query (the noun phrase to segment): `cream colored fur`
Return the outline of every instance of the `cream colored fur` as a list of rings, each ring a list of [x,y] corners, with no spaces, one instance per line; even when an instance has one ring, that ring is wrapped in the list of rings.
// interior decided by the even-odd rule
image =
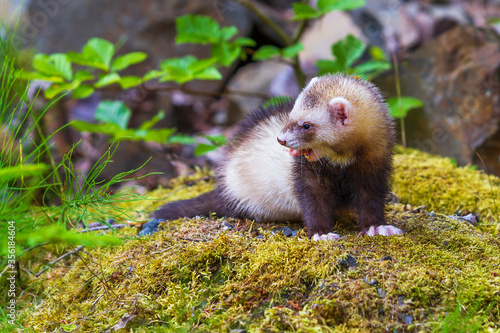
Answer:
[[[238,148],[225,166],[223,172],[226,189],[225,195],[229,198],[238,198],[240,202],[238,209],[245,211],[250,211],[255,215],[257,220],[290,220],[299,219],[301,215],[298,202],[295,195],[292,176],[293,164],[293,158],[288,154],[288,149],[280,145],[276,139],[286,120],[274,117],[269,119],[254,129],[249,140],[242,146]]]

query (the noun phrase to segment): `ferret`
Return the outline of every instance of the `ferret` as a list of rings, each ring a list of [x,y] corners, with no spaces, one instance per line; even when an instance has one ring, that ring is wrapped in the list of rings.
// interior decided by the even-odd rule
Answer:
[[[353,210],[359,217],[360,235],[402,235],[402,230],[385,223],[384,209],[386,198],[389,193],[389,180],[392,170],[393,147],[395,140],[394,122],[378,89],[372,84],[356,77],[337,74],[313,78],[298,96],[295,102],[257,110],[237,125],[233,137],[224,149],[224,158],[215,171],[216,189],[193,199],[168,203],[152,214],[154,218],[169,220],[182,217],[211,216],[241,218],[270,222],[302,220],[309,237],[315,240],[336,240],[341,236],[333,232],[335,222],[347,210]]]

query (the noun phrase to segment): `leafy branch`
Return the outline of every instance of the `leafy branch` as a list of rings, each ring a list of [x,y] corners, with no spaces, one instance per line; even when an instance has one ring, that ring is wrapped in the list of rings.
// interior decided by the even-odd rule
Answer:
[[[245,60],[249,54],[254,61],[275,60],[286,62],[293,67],[300,87],[305,86],[305,77],[300,65],[299,53],[305,48],[299,41],[310,20],[316,19],[334,10],[351,10],[365,5],[365,0],[318,0],[314,9],[304,0],[293,4],[293,21],[299,22],[293,33],[289,35],[277,24],[263,13],[256,4],[248,0],[231,0],[249,9],[265,24],[275,32],[285,46],[281,48],[273,45],[264,45],[255,50],[256,43],[253,39],[245,37],[237,37],[238,29],[234,26],[221,27],[218,22],[209,17],[189,14],[176,18],[176,44],[189,43],[210,46],[210,57],[199,60],[194,54],[162,60],[158,68],[150,71],[141,76],[122,75],[123,71],[148,59],[144,52],[133,52],[117,56],[117,47],[108,41],[98,38],[92,38],[85,44],[80,52],[59,53],[50,55],[36,54],[33,60],[34,73],[24,72],[20,74],[26,79],[36,79],[50,82],[50,87],[43,92],[48,99],[68,93],[74,98],[86,98],[99,89],[108,89],[113,86],[127,89],[138,87],[148,91],[169,91],[178,90],[191,95],[210,96],[239,95],[269,99],[267,94],[246,92],[225,88],[221,91],[207,92],[191,89],[185,85],[194,80],[219,80],[223,78],[219,68],[231,66],[240,59]],[[143,124],[136,129],[127,128],[130,111],[122,102],[104,101],[98,107],[95,118],[97,123],[77,121],[70,125],[80,131],[107,134],[114,140],[152,141],[167,144],[175,129],[155,129],[151,128],[164,116],[161,111],[150,121]],[[362,41],[349,34],[345,39],[336,42],[332,47],[332,59],[323,59],[316,62],[320,75],[340,72],[372,78],[391,67],[384,53],[380,48],[372,47],[368,48]],[[175,86],[161,84],[164,83],[175,83]],[[368,60],[361,59],[368,55]],[[152,81],[158,82],[151,86]]]

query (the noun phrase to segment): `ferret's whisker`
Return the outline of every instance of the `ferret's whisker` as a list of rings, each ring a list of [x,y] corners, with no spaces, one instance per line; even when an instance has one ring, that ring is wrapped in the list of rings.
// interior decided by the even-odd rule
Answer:
[[[318,160],[322,166],[323,161],[322,163],[321,158],[319,158],[319,156],[314,149],[310,144],[307,144],[318,158]]]

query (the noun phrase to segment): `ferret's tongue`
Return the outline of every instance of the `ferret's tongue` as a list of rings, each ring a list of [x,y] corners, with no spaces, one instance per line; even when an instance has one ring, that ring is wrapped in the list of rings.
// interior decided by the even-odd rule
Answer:
[[[304,155],[307,159],[309,162],[317,161],[319,158],[312,149],[300,150],[290,149],[289,153],[290,153],[291,156],[299,156]]]

